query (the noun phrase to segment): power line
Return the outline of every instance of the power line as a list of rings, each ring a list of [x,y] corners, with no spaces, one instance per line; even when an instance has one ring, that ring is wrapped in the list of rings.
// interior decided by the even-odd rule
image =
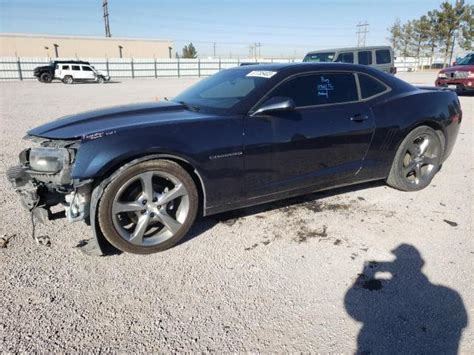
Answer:
[[[356,26],[357,28],[357,32],[356,32],[358,36],[357,46],[360,47],[364,47],[366,43],[366,36],[369,31],[368,32],[368,27],[369,25],[366,20],[364,23],[359,22]]]
[[[103,8],[104,16],[103,14],[104,19],[105,31],[105,36],[107,37],[111,37],[109,21],[108,2],[108,0],[103,0]]]

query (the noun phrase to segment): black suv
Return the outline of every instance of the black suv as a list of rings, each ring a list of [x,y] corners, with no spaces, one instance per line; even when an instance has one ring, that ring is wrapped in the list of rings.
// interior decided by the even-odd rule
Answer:
[[[49,65],[36,67],[33,72],[34,75],[40,82],[49,83],[54,79],[54,75],[57,64],[66,63],[70,63],[85,64],[90,65],[90,63],[86,61],[73,61],[69,60],[65,61],[61,61],[55,60],[56,61],[52,61],[48,64]]]

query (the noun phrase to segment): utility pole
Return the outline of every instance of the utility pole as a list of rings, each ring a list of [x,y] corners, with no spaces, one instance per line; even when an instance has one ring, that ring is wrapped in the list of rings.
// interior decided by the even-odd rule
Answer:
[[[262,44],[260,43],[255,43],[255,59],[257,59],[257,54],[259,59],[260,57],[261,59],[261,50]],[[258,53],[257,51],[258,48]]]
[[[216,42],[213,42],[213,56],[215,59],[216,55]]]
[[[249,58],[252,58],[254,56],[253,53],[254,47],[253,45],[249,45]]]
[[[103,8],[104,16],[103,14],[104,19],[105,31],[105,36],[107,37],[111,37],[109,21],[108,2],[108,0],[103,0]]]
[[[368,31],[369,33],[368,28],[369,25],[366,20],[364,23],[359,22],[356,26],[357,28],[358,41],[357,44],[358,47],[364,47],[366,43],[366,38]]]

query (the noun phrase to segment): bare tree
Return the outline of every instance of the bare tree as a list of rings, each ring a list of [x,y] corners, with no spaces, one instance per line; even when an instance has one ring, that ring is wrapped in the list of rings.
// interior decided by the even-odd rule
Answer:
[[[388,38],[390,42],[392,47],[396,54],[399,54],[400,50],[400,46],[402,38],[402,27],[401,22],[399,18],[397,18],[393,25],[388,28],[388,30],[390,34]]]

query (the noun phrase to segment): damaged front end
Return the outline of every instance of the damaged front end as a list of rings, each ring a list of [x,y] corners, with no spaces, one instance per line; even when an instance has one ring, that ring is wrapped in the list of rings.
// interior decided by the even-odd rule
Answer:
[[[44,223],[45,221],[65,217],[70,221],[88,220],[89,216],[92,180],[81,181],[72,178],[72,172],[74,167],[76,154],[80,144],[80,140],[55,140],[40,138],[33,136],[26,136],[25,139],[35,142],[38,146],[26,149],[21,152],[19,157],[20,165],[12,167],[6,171],[7,177],[20,197],[23,206],[35,216],[37,220]],[[64,209],[54,212],[51,208],[58,205],[62,205]]]

